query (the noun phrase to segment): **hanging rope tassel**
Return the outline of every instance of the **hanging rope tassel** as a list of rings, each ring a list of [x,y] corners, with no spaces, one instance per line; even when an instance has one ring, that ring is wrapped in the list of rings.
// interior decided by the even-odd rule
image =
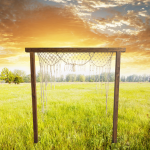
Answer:
[[[42,112],[44,115],[45,108],[44,108],[46,104],[46,112],[47,110],[47,89],[49,77],[48,74],[48,66],[50,66],[49,70],[50,74],[51,89],[52,91],[52,82],[54,82],[54,90],[55,88],[56,82],[58,82],[62,74],[63,76],[62,72],[64,72],[64,76],[68,76],[66,74],[75,75],[76,72],[81,74],[79,75],[84,75],[86,70],[86,64],[88,68],[89,66],[89,78],[91,82],[92,80],[97,83],[96,84],[96,91],[98,91],[98,87],[101,91],[101,96],[103,93],[103,81],[105,82],[106,98],[106,115],[107,113],[107,103],[108,99],[109,81],[109,75],[110,73],[112,53],[99,52],[81,53],[73,53],[69,52],[65,53],[49,52],[48,53],[44,52],[45,53],[40,52],[38,54],[40,65],[40,77],[41,97]],[[45,82],[45,86],[44,87],[43,82]],[[100,85],[100,81],[101,83],[101,88]],[[107,72],[107,77],[106,75]]]

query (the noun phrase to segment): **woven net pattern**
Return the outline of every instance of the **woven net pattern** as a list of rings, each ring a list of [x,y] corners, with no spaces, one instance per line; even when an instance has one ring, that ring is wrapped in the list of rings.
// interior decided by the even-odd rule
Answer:
[[[54,52],[56,53],[44,52],[40,52],[38,53],[37,53],[40,60],[40,61],[45,63],[49,65],[49,66],[53,66],[62,61],[66,64],[69,65],[77,65],[81,66],[87,64],[89,62],[94,63],[92,64],[96,66],[97,67],[102,67],[106,65],[107,63],[111,58],[113,54],[112,52],[94,52],[88,53],[90,52],[78,53],[60,53]]]
[[[83,52],[73,53],[69,52],[64,53],[60,52],[38,52],[39,61],[40,67],[40,78],[41,96],[42,112],[44,113],[45,108],[44,110],[45,104],[47,109],[47,91],[48,83],[50,83],[51,85],[51,91],[52,89],[52,84],[54,88],[55,90],[55,82],[59,82],[59,81],[63,75],[64,77],[68,74],[84,74],[86,75],[88,71],[89,77],[95,76],[96,88],[97,91],[100,90],[102,95],[103,88],[102,83],[105,77],[105,81],[106,109],[106,115],[107,113],[107,104],[109,85],[109,76],[111,68],[111,61],[113,53],[114,52]],[[101,88],[100,85],[100,81],[101,83]],[[98,87],[98,83],[99,81],[99,85]],[[45,81],[45,86],[44,84]]]

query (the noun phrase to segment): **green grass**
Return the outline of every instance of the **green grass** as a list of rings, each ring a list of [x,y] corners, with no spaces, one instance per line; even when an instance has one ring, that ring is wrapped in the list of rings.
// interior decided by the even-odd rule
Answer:
[[[32,111],[31,88],[31,84],[22,84],[18,85],[10,84],[0,84],[0,150],[13,150],[11,149],[30,150],[34,149],[43,150],[51,150],[49,149],[66,150],[68,149],[73,150],[88,150],[96,149],[94,150],[109,149],[134,149],[138,150],[146,149],[150,149],[150,138],[149,134],[150,130],[150,83],[120,83],[120,88],[118,118],[118,143],[112,143],[113,112],[113,102],[114,84],[110,82],[109,88],[108,111],[106,116],[106,101],[104,89],[104,83],[102,94],[99,88],[96,92],[95,83],[56,83],[55,89],[51,90],[49,84],[47,93],[48,97],[47,111],[45,109],[44,119],[43,123],[43,116],[41,110],[40,89],[40,85],[37,84],[38,129],[38,134],[39,142],[34,145],[33,136]]]

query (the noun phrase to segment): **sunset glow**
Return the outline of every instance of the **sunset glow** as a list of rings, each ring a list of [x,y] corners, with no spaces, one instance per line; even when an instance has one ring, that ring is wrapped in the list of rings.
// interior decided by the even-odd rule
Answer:
[[[142,74],[150,75],[150,0],[139,1],[135,0],[117,0],[101,1],[93,0],[89,1],[85,0],[30,0],[31,1],[23,0],[20,1],[16,0],[0,0],[0,5],[0,72],[5,66],[11,70],[16,69],[24,70],[28,73],[30,73],[29,54],[25,52],[25,47],[126,47],[126,52],[122,53],[121,62],[121,75]],[[38,66],[38,59],[36,55],[36,63]],[[113,65],[114,67],[114,60]]]

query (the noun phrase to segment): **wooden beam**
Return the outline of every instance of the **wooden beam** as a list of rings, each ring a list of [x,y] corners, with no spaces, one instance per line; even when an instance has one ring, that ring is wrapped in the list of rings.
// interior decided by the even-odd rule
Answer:
[[[120,47],[116,48],[94,48],[90,47],[92,48],[88,47],[74,48],[65,47],[61,48],[56,48],[57,47],[53,48],[25,48],[25,52],[116,52],[120,51],[121,52],[125,52],[126,50],[126,48],[118,48]]]
[[[118,115],[118,108],[119,92],[119,88],[120,72],[120,64],[121,52],[116,52],[116,56],[115,71],[115,79],[114,94],[114,105],[113,120],[113,137],[112,141],[113,143],[117,143],[117,131]]]
[[[30,60],[31,76],[31,80],[32,96],[32,103],[33,119],[33,123],[34,139],[34,143],[38,143],[38,131],[37,116],[37,106],[36,91],[36,78],[35,63],[35,54],[34,52],[30,52]]]

